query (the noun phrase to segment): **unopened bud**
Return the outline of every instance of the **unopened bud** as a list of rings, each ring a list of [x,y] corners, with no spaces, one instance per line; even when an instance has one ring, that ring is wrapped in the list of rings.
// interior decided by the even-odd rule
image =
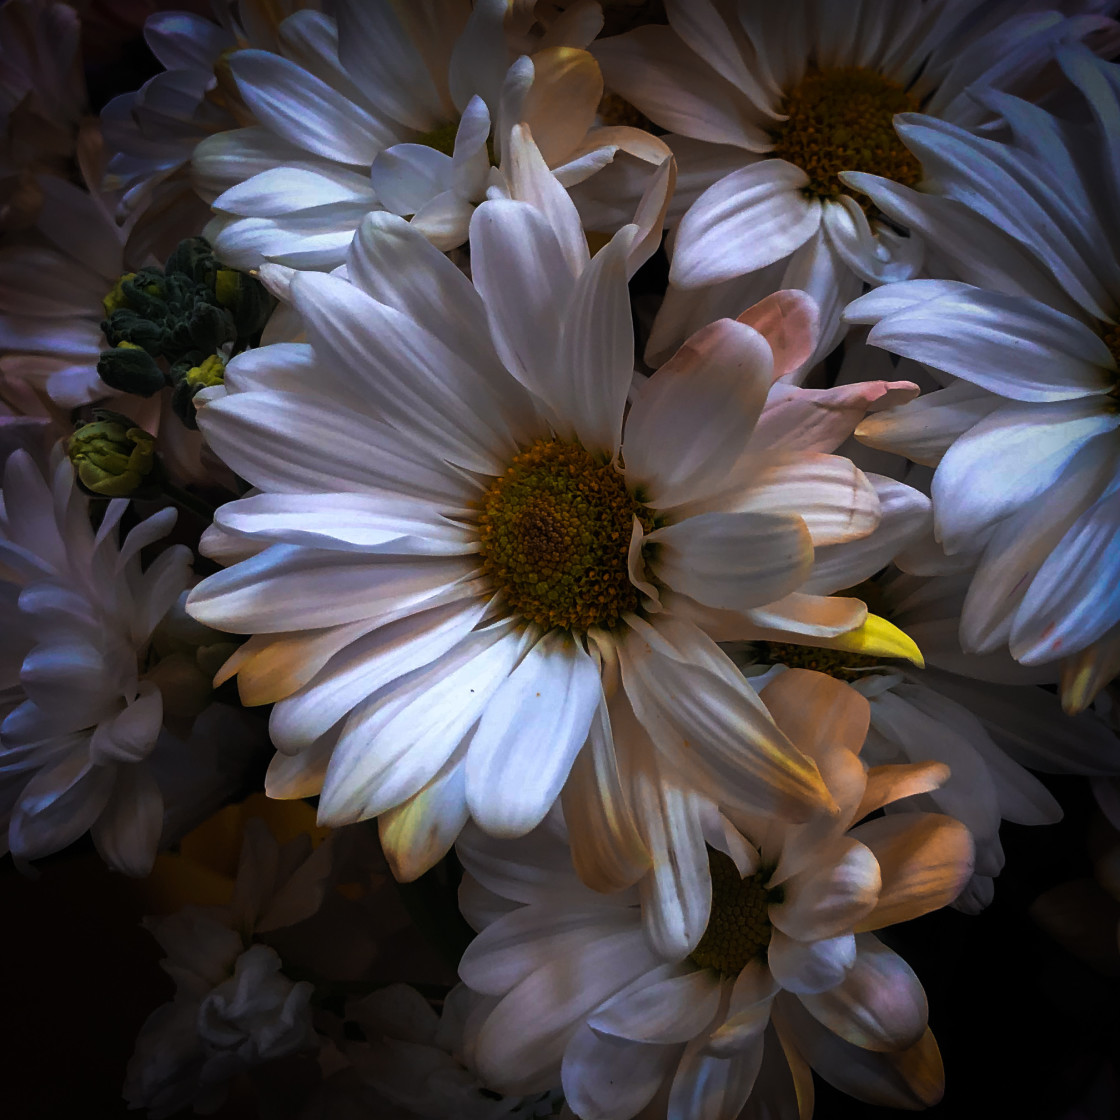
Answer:
[[[221,269],[216,273],[215,294],[219,303],[230,312],[236,327],[237,336],[242,339],[251,338],[263,329],[275,305],[275,301],[260,281],[251,275],[229,269]]]
[[[196,283],[211,286],[218,266],[207,240],[201,237],[193,237],[181,240],[176,248],[167,259],[165,270],[167,274],[183,274]]]
[[[119,391],[146,397],[151,396],[165,387],[166,379],[155,359],[144,349],[130,342],[122,341],[113,349],[102,353],[98,359],[97,373],[107,385]]]
[[[141,488],[155,466],[155,440],[148,432],[135,426],[128,417],[106,410],[95,410],[95,421],[78,429],[69,441],[68,452],[82,486],[96,495],[113,498],[131,496]]]

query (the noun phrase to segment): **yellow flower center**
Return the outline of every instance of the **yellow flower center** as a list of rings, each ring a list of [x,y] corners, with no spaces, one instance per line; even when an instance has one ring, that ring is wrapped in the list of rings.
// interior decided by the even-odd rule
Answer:
[[[771,663],[817,671],[845,681],[859,680],[866,675],[866,670],[882,666],[884,658],[840,650],[824,649],[788,643],[767,642],[760,643],[763,649],[762,659]]]
[[[628,575],[628,553],[635,514],[648,529],[654,521],[628,491],[618,470],[575,443],[539,440],[512,460],[505,473],[494,481],[483,499],[479,528],[483,568],[504,593],[511,608],[526,619],[547,628],[587,629],[592,626],[614,626],[623,614],[638,608],[638,594]]]
[[[774,155],[804,169],[810,180],[803,193],[811,197],[835,200],[847,191],[837,177],[840,171],[862,171],[876,174],[913,187],[921,179],[921,165],[902,143],[893,127],[893,115],[919,109],[919,101],[899,84],[860,66],[809,70],[801,82],[787,93],[780,110],[789,117],[773,129]],[[869,215],[873,208],[869,200],[856,198]]]
[[[709,865],[712,882],[712,902],[710,916],[702,938],[690,956],[692,962],[703,968],[712,968],[727,976],[735,976],[751,961],[764,955],[771,939],[772,929],[768,916],[769,903],[780,901],[780,889],[768,890],[765,885],[770,873],[768,869],[745,878],[741,877],[735,864],[726,854],[709,848]]]

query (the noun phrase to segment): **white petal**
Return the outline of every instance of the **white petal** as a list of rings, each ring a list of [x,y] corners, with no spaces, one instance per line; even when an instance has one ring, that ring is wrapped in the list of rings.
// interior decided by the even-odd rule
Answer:
[[[460,762],[451,765],[435,777],[419,792],[400,805],[384,813],[378,820],[380,844],[394,876],[400,882],[412,881],[429,870],[446,855],[469,818],[466,796],[465,764]]]
[[[1016,613],[1011,632],[1011,652],[1019,661],[1033,665],[1084,649],[1120,621],[1120,514],[1120,494],[1114,493],[1096,503],[1073,524],[1038,571]]]
[[[295,495],[277,494],[258,494],[222,505],[214,522],[226,530],[275,543],[306,545],[323,549],[357,552],[378,551],[383,553],[444,555],[465,554],[479,550],[475,533],[442,517],[436,509],[423,507],[413,499],[402,499],[392,495],[319,493]]]
[[[770,906],[770,918],[774,925],[790,936],[802,941],[813,941],[834,937],[850,930],[875,907],[881,887],[879,865],[869,848],[851,838],[841,838],[826,853],[818,853],[816,865],[794,875],[785,882],[785,896],[782,903]]]
[[[578,279],[563,321],[555,382],[549,385],[546,399],[570,421],[581,443],[590,451],[616,458],[621,441],[623,413],[634,372],[634,339],[627,282],[627,261],[635,227],[626,227],[596,254]]]
[[[355,707],[393,681],[443,656],[469,633],[485,610],[485,597],[461,599],[451,603],[417,611],[352,640],[330,658],[309,684],[275,706],[270,719],[270,734],[279,751],[294,751],[315,740]]]
[[[768,963],[775,977],[785,990],[797,993],[811,993],[824,991],[839,983],[856,960],[856,942],[853,933],[844,933],[831,938],[806,942],[795,940],[778,929],[773,935],[768,949]]]
[[[371,181],[379,202],[389,211],[402,216],[412,215],[437,195],[452,187],[452,158],[424,144],[402,143],[383,149],[374,159],[370,171]]]
[[[370,210],[376,206],[377,200],[365,177],[340,168],[322,172],[309,169],[293,167],[274,167],[256,174],[221,194],[213,203],[216,209],[239,215],[262,217],[281,216],[313,207],[342,203],[359,204]]]
[[[876,291],[856,301],[847,312],[848,321],[875,322],[867,342],[942,370],[1012,399],[1027,401],[1064,400],[1106,392],[1111,381],[1108,351],[1101,339],[1079,321],[1034,300],[959,285],[937,298],[879,317]]]
[[[486,707],[521,655],[524,641],[502,624],[471,635],[437,661],[412,673],[381,696],[376,696],[353,712],[343,727],[326,775],[319,810],[320,821],[334,825],[367,819],[397,805],[421,790],[448,759]]]
[[[896,1051],[912,1045],[922,1038],[927,1025],[927,1004],[925,994],[917,977],[905,961],[872,935],[860,934],[857,938],[857,955],[855,963],[839,985],[823,993],[804,993],[799,997],[802,1004],[819,1022],[850,1043],[872,1051]]]
[[[713,783],[721,803],[766,808],[792,818],[803,818],[809,809],[828,801],[815,769],[778,730],[755,693],[737,671],[727,672],[730,662],[701,631],[677,620],[658,623],[673,638],[669,642],[652,626],[629,619],[632,631],[618,647],[624,686],[640,722],[656,744],[688,777]]]
[[[765,339],[752,327],[725,318],[697,332],[637,391],[626,422],[624,452],[628,483],[645,491],[647,501],[659,508],[706,497],[724,487],[728,472],[739,457],[764,404],[773,371],[773,355]]]
[[[450,106],[444,106],[416,41],[410,36],[391,6],[364,3],[359,0],[345,0],[338,5],[339,57],[343,67],[374,105],[385,114],[408,128],[424,132],[450,116]]]
[[[543,1087],[554,1083],[565,1047],[577,1027],[595,1007],[655,964],[639,927],[606,934],[590,930],[579,945],[541,961],[536,969],[503,998],[482,1026],[477,1039],[476,1061],[483,1081],[521,1095],[527,1086]]]
[[[145,877],[152,869],[163,823],[164,801],[150,767],[140,764],[116,767],[112,796],[91,829],[91,836],[98,851],[110,867],[134,877]]]
[[[549,391],[559,347],[562,313],[567,307],[575,281],[551,226],[537,209],[525,203],[509,200],[494,200],[478,206],[471,221],[471,253],[473,281],[483,298],[496,348],[505,365],[521,383],[549,404],[553,404]]]
[[[468,748],[466,767],[468,803],[473,817],[491,836],[511,837],[523,835],[538,824],[558,797],[576,755],[584,743],[602,693],[597,663],[573,639],[561,632],[549,633],[538,641],[499,687],[486,706]]]
[[[803,170],[776,158],[749,166],[725,177],[702,194],[688,211],[678,226],[669,281],[680,287],[689,288],[720,282],[764,267],[789,256],[819,230],[822,206],[818,199],[807,200],[800,191],[809,181]]]
[[[422,602],[474,571],[475,563],[469,559],[360,557],[347,553],[314,552],[297,546],[274,545],[257,556],[209,577],[192,590],[187,603],[191,616],[217,628],[242,633],[265,633],[324,627],[382,615],[399,607]]]
[[[600,1006],[588,1020],[588,1025],[598,1033],[645,1043],[684,1043],[703,1031],[715,1016],[720,1002],[721,983],[717,974],[708,969],[690,968],[682,974],[661,978],[654,974],[633,984]]]
[[[1097,437],[1112,440],[1120,418],[1102,406],[1097,398],[1041,404],[1011,403],[990,414],[954,443],[939,464],[932,488],[938,537],[948,553],[975,550],[978,532],[1045,495],[1065,473],[1076,453]]]
[[[415,432],[442,456],[462,466],[492,474],[500,473],[515,447],[509,433],[494,432],[491,423],[502,428],[500,403],[490,412],[492,392],[484,379],[415,321],[365,295],[361,290],[333,276],[302,272],[292,282],[293,299],[305,321],[310,341],[318,357],[352,372],[364,389],[371,407],[400,429]]]
[[[644,1108],[657,1091],[672,1060],[673,1047],[635,1043],[609,1036],[598,1035],[586,1025],[581,1025],[574,1033],[564,1052],[561,1076],[565,1103],[578,1116],[635,1116]]]
[[[669,1098],[669,1115],[693,1118],[697,1120],[736,1120],[744,1106],[757,1078],[763,1055],[763,1042],[760,1036],[742,1052],[730,1058],[713,1057],[704,1052],[701,1039],[687,1047],[676,1070]]]
[[[266,51],[248,49],[235,52],[230,59],[230,65],[242,96],[258,120],[275,130],[281,137],[314,154],[344,163],[368,166],[379,149],[396,138],[361,108],[292,61]]]
[[[651,548],[650,564],[657,577],[671,588],[710,606],[738,610],[770,603],[796,590],[808,575],[813,563],[813,543],[803,519],[788,514],[746,513],[709,513],[687,518],[649,533],[645,540]]]

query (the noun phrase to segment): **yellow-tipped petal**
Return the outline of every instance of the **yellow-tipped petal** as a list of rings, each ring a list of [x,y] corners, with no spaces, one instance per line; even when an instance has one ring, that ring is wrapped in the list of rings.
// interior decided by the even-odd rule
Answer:
[[[1060,693],[1063,710],[1070,715],[1075,715],[1086,710],[1103,687],[1111,681],[1120,671],[1120,636],[1107,633],[1105,637],[1066,659],[1062,665]]]
[[[860,627],[831,639],[828,643],[829,648],[839,649],[874,657],[906,659],[921,668],[925,667],[924,658],[918,646],[906,633],[883,617],[870,613]]]

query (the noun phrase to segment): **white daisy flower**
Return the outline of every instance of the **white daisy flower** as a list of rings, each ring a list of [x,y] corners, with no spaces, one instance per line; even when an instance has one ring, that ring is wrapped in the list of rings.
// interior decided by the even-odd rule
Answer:
[[[405,9],[379,0],[340,0],[336,20],[300,12],[281,25],[281,52],[239,51],[228,62],[241,96],[261,125],[212,137],[194,155],[195,180],[219,213],[208,230],[223,260],[249,268],[269,259],[297,267],[330,269],[340,263],[364,213],[382,209],[408,218],[442,251],[465,242],[472,212],[491,187],[504,191],[499,166],[508,174],[509,129],[522,120],[528,124],[546,161],[565,185],[580,182],[608,163],[621,148],[644,160],[650,175],[669,154],[664,144],[635,128],[594,128],[603,86],[597,63],[581,48],[598,30],[597,6],[578,5],[551,25],[530,56],[514,57],[506,35],[507,0],[437,0]]]
[[[632,818],[617,776],[619,739],[606,703],[615,692],[632,706],[637,754],[653,750],[714,798],[797,817],[828,798],[812,765],[777,731],[758,698],[689,612],[711,610],[742,625],[779,627],[826,641],[864,638],[862,602],[804,593],[816,547],[868,535],[881,516],[875,490],[846,459],[756,447],[750,440],[771,383],[812,344],[812,308],[793,292],[712,326],[636,392],[623,425],[634,362],[626,277],[652,250],[661,218],[656,196],[592,260],[572,202],[518,127],[514,165],[538,206],[508,199],[486,202],[471,223],[473,285],[411,225],[389,214],[367,215],[347,259],[349,283],[328,274],[295,273],[289,290],[311,343],[264,347],[230,363],[225,395],[202,406],[198,420],[216,454],[262,492],[220,508],[208,548],[231,567],[203,581],[190,595],[190,612],[211,626],[253,635],[223,673],[238,673],[246,703],[276,702],[270,730],[279,750],[266,786],[275,797],[318,794],[325,824],[380,816],[382,841],[399,874],[414,877],[442,856],[470,816],[494,835],[523,835],[541,820],[566,784],[597,818],[596,840],[634,853]],[[626,871],[633,882],[648,863],[644,855]]]
[[[926,997],[914,972],[870,931],[919,916],[952,901],[971,872],[972,847],[964,825],[938,814],[900,813],[857,823],[883,805],[938,785],[948,773],[940,763],[866,768],[858,756],[868,725],[868,702],[841,683],[819,674],[790,669],[765,688],[764,700],[791,739],[814,758],[841,812],[794,825],[766,816],[710,813],[704,825],[712,881],[704,904],[706,923],[675,957],[655,951],[647,937],[638,890],[606,895],[592,893],[566,868],[567,848],[547,825],[521,843],[494,843],[474,832],[465,833],[457,849],[467,871],[459,897],[466,917],[481,931],[460,962],[460,974],[469,987],[488,999],[468,1026],[468,1057],[488,1082],[508,1092],[530,1092],[561,1077],[565,1099],[578,1116],[628,1120],[667,1088],[667,1113],[682,1120],[739,1115],[759,1080],[760,1104],[782,1114],[807,1092],[810,1066],[837,1087],[869,1103],[909,1108],[934,1104],[944,1088],[940,1057],[927,1023]]]
[[[148,675],[149,639],[190,579],[190,549],[172,544],[142,572],[139,550],[163,537],[175,522],[175,510],[165,508],[134,527],[118,549],[115,530],[128,504],[124,499],[109,502],[97,532],[90,527],[88,500],[76,489],[69,460],[59,462],[48,481],[25,452],[17,451],[5,463],[0,541],[5,648],[0,756],[3,764],[0,810],[7,847],[18,860],[33,860],[65,847],[87,831],[110,866],[138,876],[150,869],[163,824],[164,799],[149,762],[163,726],[164,705],[160,689]]]
[[[899,127],[939,182],[942,197],[922,196],[864,176],[857,181],[889,213],[942,239],[939,249],[960,280],[912,281],[871,292],[849,307],[846,319],[873,325],[868,341],[961,378],[905,407],[868,419],[857,433],[866,442],[936,467],[932,489],[937,540],[957,566],[974,570],[960,619],[960,640],[966,653],[986,654],[1004,647],[1025,666],[1065,660],[1066,706],[1082,709],[1120,667],[1120,550],[1116,546],[1120,512],[1116,490],[1120,469],[1116,400],[1120,354],[1120,280],[1114,213],[1120,194],[1113,121],[1120,110],[1119,70],[1078,48],[1059,52],[1060,65],[1085,96],[1099,125],[1081,132],[1023,101],[1003,96],[995,100],[1014,129],[1011,144],[985,140],[944,123],[910,119]]]
[[[868,283],[912,278],[923,263],[921,239],[903,236],[837,177],[845,171],[868,171],[911,186],[923,178],[919,162],[900,142],[891,123],[895,114],[915,110],[971,128],[986,124],[990,115],[968,90],[976,85],[1046,94],[1040,78],[1056,44],[1096,34],[1115,47],[1120,33],[1112,20],[1096,14],[1066,17],[1049,5],[1003,1],[981,13],[978,3],[863,1],[842,6],[823,0],[802,0],[780,7],[744,0],[736,5],[703,0],[666,0],[669,27],[648,26],[594,45],[608,85],[673,135],[667,137],[681,167],[677,212],[687,206],[672,243],[671,285],[649,344],[648,359],[656,364],[688,334],[736,305],[745,306],[780,288],[802,288],[822,305],[822,339],[805,368],[829,351],[844,333],[839,312]]]

